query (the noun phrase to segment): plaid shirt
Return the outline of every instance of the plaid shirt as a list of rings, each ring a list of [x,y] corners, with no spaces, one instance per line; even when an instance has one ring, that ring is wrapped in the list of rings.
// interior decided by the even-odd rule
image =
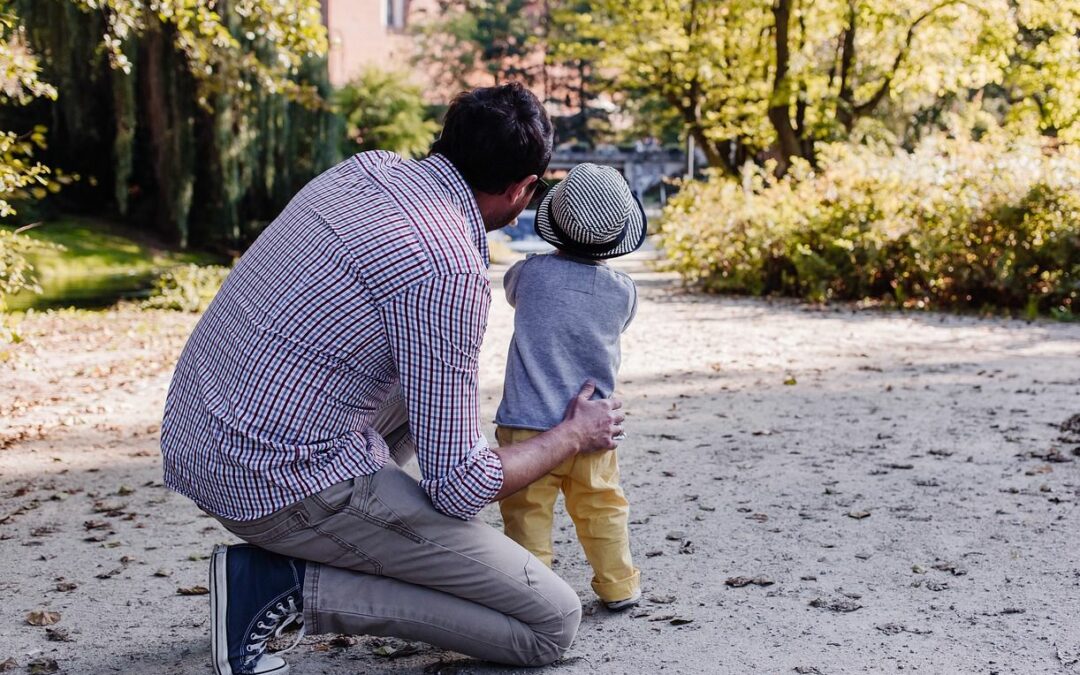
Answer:
[[[311,181],[244,254],[197,325],[180,358],[167,397],[161,433],[165,483],[211,513],[242,522],[266,516],[341,481],[376,472],[390,457],[386,442],[372,427],[373,416],[399,381],[404,394],[424,487],[438,511],[466,520],[490,502],[503,484],[502,464],[481,432],[478,387],[478,357],[491,301],[485,228],[472,192],[450,162],[438,154],[421,161],[406,161],[388,152],[358,154]]]

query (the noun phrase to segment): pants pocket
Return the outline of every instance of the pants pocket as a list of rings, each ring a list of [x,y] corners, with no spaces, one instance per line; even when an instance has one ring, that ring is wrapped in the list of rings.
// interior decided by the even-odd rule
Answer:
[[[300,511],[291,508],[251,522],[235,521],[218,518],[224,527],[243,540],[256,546],[267,547],[307,525],[305,515]]]
[[[419,532],[421,524],[435,513],[428,496],[414,479],[393,463],[388,463],[373,476],[365,514],[372,522],[392,532],[418,543],[427,541]]]

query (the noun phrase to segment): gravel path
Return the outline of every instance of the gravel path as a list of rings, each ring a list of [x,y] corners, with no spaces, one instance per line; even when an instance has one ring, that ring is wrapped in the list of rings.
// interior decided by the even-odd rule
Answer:
[[[587,583],[590,575],[565,514],[557,519],[557,570],[580,592],[587,614],[569,658],[549,671],[567,673],[835,673],[858,672],[998,673],[1080,672],[1080,420],[1072,433],[1058,426],[1080,410],[1080,325],[830,308],[694,296],[676,291],[670,278],[628,261],[644,295],[639,317],[625,338],[621,391],[631,416],[620,460],[632,511],[632,546],[645,580],[647,602],[636,612],[613,616],[598,608]],[[208,552],[231,537],[184,499],[162,488],[156,438],[165,388],[194,317],[121,308],[105,314],[67,313],[28,316],[18,329],[25,342],[0,349],[0,666],[10,658],[23,673],[34,659],[52,659],[67,673],[209,673],[207,597],[177,593],[205,583]],[[425,646],[370,638],[307,637],[290,660],[295,673],[510,673]],[[482,362],[484,415],[494,416],[513,315],[498,291]],[[42,610],[60,614],[53,626],[29,626],[27,614]],[[487,509],[483,518],[497,525],[497,509]]]

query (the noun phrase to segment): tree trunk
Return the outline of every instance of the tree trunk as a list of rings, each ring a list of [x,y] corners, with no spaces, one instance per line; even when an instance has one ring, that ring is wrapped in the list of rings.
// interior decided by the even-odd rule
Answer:
[[[842,45],[840,61],[840,84],[836,114],[836,118],[849,134],[854,124],[854,94],[851,79],[851,73],[855,58],[855,43],[857,16],[857,11],[855,0],[849,0],[848,17],[848,24],[842,35]]]
[[[179,83],[186,79],[183,74],[181,60],[175,53],[172,43],[158,26],[153,26],[147,32],[144,39],[140,70],[150,157],[156,193],[155,224],[159,233],[186,248],[189,243],[188,219],[192,195],[193,179],[192,175],[194,146],[191,130],[192,120],[186,114]]]
[[[792,0],[776,0],[772,10],[775,18],[776,71],[774,77],[773,95],[768,112],[768,117],[776,132],[780,158],[777,171],[782,176],[790,166],[791,159],[801,155],[801,143],[792,123],[790,108],[790,83],[788,79],[788,73],[790,57],[789,44],[789,29]]]
[[[115,135],[113,142],[114,188],[115,208],[121,217],[127,217],[129,210],[130,182],[132,177],[134,160],[137,119],[136,89],[138,61],[137,52],[131,40],[124,47],[125,53],[132,65],[130,74],[118,70],[111,72],[114,111]]]

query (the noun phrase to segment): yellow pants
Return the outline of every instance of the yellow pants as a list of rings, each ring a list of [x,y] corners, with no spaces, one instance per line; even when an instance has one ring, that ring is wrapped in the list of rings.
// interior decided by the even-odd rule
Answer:
[[[592,587],[599,597],[606,602],[628,599],[640,589],[640,572],[632,565],[628,532],[628,503],[620,486],[616,451],[576,455],[532,484],[500,501],[505,534],[527,549],[548,566],[552,565],[553,550],[552,539],[553,508],[560,489],[564,493],[567,510],[575,525],[579,541],[594,572]],[[500,446],[508,446],[525,440],[542,432],[498,426],[496,436]]]

